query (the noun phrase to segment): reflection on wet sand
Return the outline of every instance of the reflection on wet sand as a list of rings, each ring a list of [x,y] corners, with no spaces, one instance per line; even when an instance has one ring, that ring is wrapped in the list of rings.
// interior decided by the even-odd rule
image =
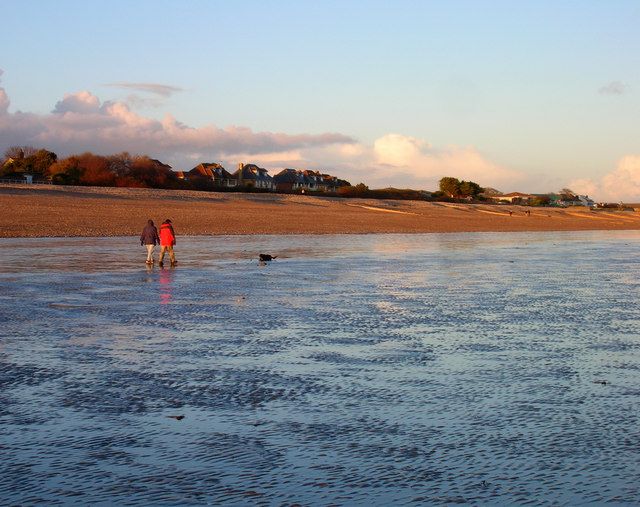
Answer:
[[[634,504],[640,496],[635,439],[640,377],[640,333],[638,232],[594,233],[342,236],[187,238],[181,243],[181,268],[148,269],[132,238],[108,239],[114,262],[95,265],[96,254],[105,250],[102,240],[0,241],[0,319],[3,331],[0,341],[0,497],[6,504],[249,505],[544,504]],[[42,246],[64,265],[41,261]],[[260,251],[277,255],[276,261],[257,264]]]
[[[172,278],[173,274],[172,272],[174,268],[160,268],[159,277],[160,301],[161,304],[167,304],[171,302],[172,292]]]

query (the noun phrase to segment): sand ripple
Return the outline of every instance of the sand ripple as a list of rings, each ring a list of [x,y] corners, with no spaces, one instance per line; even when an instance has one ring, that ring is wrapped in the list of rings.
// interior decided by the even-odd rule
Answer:
[[[89,250],[83,265],[81,240],[63,240],[51,249],[77,252],[68,264],[59,267],[25,262],[25,252],[35,257],[41,251],[0,241],[5,266],[0,271],[2,337],[0,343],[0,497],[5,504],[232,505],[488,505],[637,505],[640,493],[638,404],[640,400],[640,311],[637,301],[640,266],[632,232],[600,235],[562,234],[501,238],[490,235],[404,237],[384,236],[333,238],[331,248],[317,246],[315,238],[270,238],[259,244],[229,237],[225,243],[203,238],[182,245],[179,269],[147,272],[138,260],[95,267]],[[259,266],[244,249],[264,250],[290,253],[266,266]],[[214,260],[191,262],[206,249]],[[128,239],[110,240],[125,251]]]

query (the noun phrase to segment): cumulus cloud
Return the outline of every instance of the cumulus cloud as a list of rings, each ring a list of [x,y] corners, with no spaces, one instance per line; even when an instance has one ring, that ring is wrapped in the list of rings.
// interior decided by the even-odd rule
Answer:
[[[473,147],[459,147],[435,148],[426,141],[414,137],[395,134],[388,134],[378,138],[371,144],[353,142],[326,146],[307,147],[285,153],[274,154],[261,159],[267,168],[292,167],[304,167],[312,169],[331,170],[354,183],[363,182],[374,188],[388,187],[409,188],[432,190],[437,189],[439,180],[444,176],[452,176],[462,179],[475,181],[482,185],[514,187],[524,181],[523,175],[493,163]]]
[[[275,170],[285,167],[318,169],[332,173],[356,183],[361,181],[373,187],[404,187],[435,189],[441,176],[452,176],[477,182],[482,185],[511,187],[521,182],[521,175],[489,160],[475,148],[453,146],[437,148],[418,138],[396,134],[385,134],[371,143],[363,143],[341,133],[295,134],[271,132],[256,132],[244,126],[218,127],[214,125],[192,128],[168,114],[160,121],[135,112],[123,101],[103,101],[88,91],[67,94],[56,103],[52,113],[44,115],[20,112],[8,112],[9,98],[0,86],[0,151],[14,144],[41,146],[55,151],[60,157],[89,150],[102,155],[125,151],[144,154],[163,160],[177,169],[189,169],[201,161],[218,161],[233,169],[238,161],[253,162]]]
[[[6,115],[8,112],[8,110],[10,103],[9,99],[4,89],[0,87],[0,115]]]
[[[73,113],[86,114],[97,113],[100,109],[100,100],[87,91],[82,91],[74,94],[65,94],[63,99],[57,102],[52,112],[58,114]]]
[[[475,181],[482,185],[498,186],[506,184],[513,185],[522,179],[522,175],[514,171],[501,166],[491,161],[481,154],[476,148],[469,146],[452,146],[441,148],[435,148],[425,141],[417,138],[395,134],[388,134],[376,140],[373,146],[373,153],[376,161],[379,165],[379,177],[389,178],[394,175],[402,175],[401,180],[414,184],[421,183],[434,185],[442,176],[452,176],[462,179]]]
[[[602,95],[623,95],[627,90],[627,86],[623,83],[619,81],[613,81],[599,88],[598,93]]]
[[[151,119],[134,112],[124,102],[114,101],[101,102],[96,96],[87,91],[67,94],[56,104],[51,114],[46,115],[18,112],[12,114],[8,112],[8,98],[3,88],[0,88],[0,138],[1,150],[12,144],[29,144],[44,146],[57,152],[62,156],[88,150],[98,153],[113,153],[125,150],[135,153],[147,153],[159,158],[163,158],[180,167],[197,154],[205,158],[220,159],[240,153],[255,157],[261,154],[270,154],[306,148],[355,142],[348,136],[336,133],[290,135],[283,133],[255,132],[248,128],[235,126],[222,128],[212,125],[196,128],[185,125],[169,115],[162,120]]]
[[[640,155],[629,155],[620,159],[615,169],[608,173],[598,181],[591,179],[585,179],[575,180],[569,183],[569,187],[580,194],[586,194],[591,196],[595,196],[597,200],[602,201],[616,202],[620,201],[640,203]]]
[[[177,92],[183,91],[182,88],[174,86],[155,83],[140,83],[119,82],[115,83],[109,83],[104,86],[127,89],[155,94],[164,97],[168,97]]]

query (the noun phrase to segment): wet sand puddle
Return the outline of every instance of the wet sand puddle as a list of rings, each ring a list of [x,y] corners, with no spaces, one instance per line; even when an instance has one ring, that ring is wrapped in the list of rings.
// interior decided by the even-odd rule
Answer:
[[[635,505],[640,499],[638,403],[640,399],[639,232],[582,233],[474,234],[187,238],[177,244],[178,268],[146,270],[134,238],[30,240],[1,240],[0,309],[0,497],[5,504],[236,505],[289,505],[610,504]],[[258,266],[259,251],[279,255],[274,262]]]

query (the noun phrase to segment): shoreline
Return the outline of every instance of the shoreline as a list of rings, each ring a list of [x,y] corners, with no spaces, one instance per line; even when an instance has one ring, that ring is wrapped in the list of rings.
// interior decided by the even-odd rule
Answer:
[[[138,236],[149,217],[158,225],[166,218],[171,218],[178,236],[257,235],[403,234],[422,233],[575,231],[589,230],[640,230],[640,213],[627,211],[568,208],[544,208],[497,204],[472,204],[354,198],[323,197],[312,195],[218,192],[102,187],[83,187],[15,184],[0,186],[0,238],[41,238]]]

